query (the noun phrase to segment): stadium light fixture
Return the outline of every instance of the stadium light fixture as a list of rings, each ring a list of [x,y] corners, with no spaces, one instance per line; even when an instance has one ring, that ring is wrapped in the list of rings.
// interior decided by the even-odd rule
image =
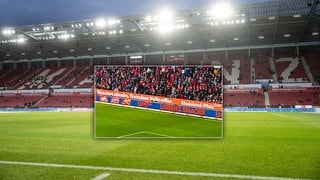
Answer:
[[[173,22],[172,21],[174,17],[173,12],[168,9],[163,9],[163,10],[159,12],[158,16],[159,20],[157,30],[159,30],[160,33],[165,33],[163,34],[170,32],[172,32],[174,28]],[[156,30],[155,28],[154,30]]]
[[[25,38],[21,37],[17,39],[16,42],[20,44],[22,44],[27,40]]]
[[[212,16],[216,19],[228,19],[233,16],[234,12],[233,8],[229,2],[220,2],[216,4],[215,4],[212,9],[211,12]]]
[[[15,30],[11,29],[3,29],[2,32],[3,35],[11,35],[15,34]]]
[[[95,22],[95,24],[97,27],[101,27],[101,28],[106,26],[106,22],[105,19],[101,18],[99,20],[98,18]]]
[[[163,9],[163,10],[159,12],[159,21],[162,22],[166,22],[171,21],[174,17],[173,12],[171,10],[167,9]]]
[[[58,38],[61,39],[67,40],[68,39],[76,37],[72,34],[62,34],[64,35],[59,35]]]
[[[174,28],[172,24],[173,23],[163,23],[159,25],[158,29],[160,33],[165,33],[163,34],[170,32],[172,32]]]

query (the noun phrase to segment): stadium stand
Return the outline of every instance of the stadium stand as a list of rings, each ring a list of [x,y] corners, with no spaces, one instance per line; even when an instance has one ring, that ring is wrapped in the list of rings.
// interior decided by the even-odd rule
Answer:
[[[6,107],[6,108],[10,107],[21,108],[32,107],[39,101],[45,97],[45,95],[39,94],[12,94],[8,95],[0,95],[0,107]]]
[[[239,89],[235,88],[233,89],[228,89],[224,90],[224,107],[265,107],[265,99],[264,94],[262,89]]]
[[[79,94],[67,93],[53,93],[48,96],[47,96],[39,101],[33,106],[36,107],[92,107],[93,105],[93,96],[92,94],[84,93]]]

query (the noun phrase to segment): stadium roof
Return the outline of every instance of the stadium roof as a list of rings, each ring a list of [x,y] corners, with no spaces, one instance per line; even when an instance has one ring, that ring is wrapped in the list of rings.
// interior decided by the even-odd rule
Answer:
[[[319,0],[289,0],[275,1],[270,0],[263,2],[233,6],[233,13],[229,18],[219,19],[214,15],[215,11],[209,8],[172,12],[167,12],[125,17],[114,18],[92,19],[77,21],[31,25],[27,26],[6,28],[1,30],[0,39],[0,61],[5,62],[20,61],[82,57],[95,57],[122,56],[136,54],[159,54],[165,52],[182,52],[213,51],[231,49],[243,49],[267,47],[301,46],[308,45],[319,45],[320,37],[320,13]]]

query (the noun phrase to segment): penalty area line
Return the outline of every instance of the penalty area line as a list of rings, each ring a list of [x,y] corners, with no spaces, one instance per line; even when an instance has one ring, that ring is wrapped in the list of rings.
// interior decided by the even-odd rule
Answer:
[[[26,165],[31,166],[48,167],[63,168],[84,169],[94,170],[115,171],[123,172],[138,173],[145,173],[154,174],[173,175],[192,176],[205,177],[209,177],[230,178],[245,179],[266,180],[298,180],[293,178],[276,177],[260,176],[248,175],[226,174],[215,173],[197,172],[172,171],[166,170],[160,170],[144,169],[124,168],[112,167],[92,166],[80,165],[60,164],[42,163],[28,162],[6,161],[1,161],[0,159],[0,164],[13,165]]]
[[[102,173],[104,174],[101,174],[92,179],[93,180],[102,180],[109,176],[111,174],[106,173]]]

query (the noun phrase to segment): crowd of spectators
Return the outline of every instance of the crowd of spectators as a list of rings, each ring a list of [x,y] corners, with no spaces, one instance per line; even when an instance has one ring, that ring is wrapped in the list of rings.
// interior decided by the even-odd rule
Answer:
[[[185,66],[187,67],[179,66],[107,66],[103,67],[96,67],[95,76],[95,87],[101,89],[135,93],[176,98],[209,102],[222,104],[222,70],[220,67],[204,66]]]

